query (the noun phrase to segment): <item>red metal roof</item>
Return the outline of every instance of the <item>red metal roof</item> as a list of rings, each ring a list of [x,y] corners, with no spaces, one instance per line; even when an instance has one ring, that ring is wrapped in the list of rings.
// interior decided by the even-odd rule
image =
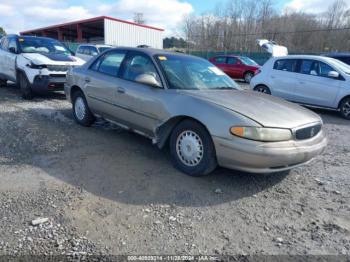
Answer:
[[[61,27],[70,26],[83,23],[94,22],[106,19],[120,22],[146,28],[160,31],[164,31],[164,29],[159,28],[155,27],[136,23],[124,20],[111,17],[107,16],[98,16],[100,17],[96,17],[88,19],[81,20],[65,23],[59,24],[41,28],[20,32],[20,34],[25,34],[30,33],[36,31],[40,31],[58,28]]]

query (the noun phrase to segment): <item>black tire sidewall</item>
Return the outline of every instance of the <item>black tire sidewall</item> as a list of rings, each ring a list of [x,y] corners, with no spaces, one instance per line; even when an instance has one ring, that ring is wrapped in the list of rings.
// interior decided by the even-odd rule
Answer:
[[[340,115],[341,113],[342,117],[348,120],[350,120],[350,113],[347,117],[344,113],[343,110],[344,104],[348,102],[350,103],[350,98],[346,98],[341,102],[340,106],[339,111],[340,109]]]
[[[93,123],[95,119],[88,106],[88,104],[84,95],[82,91],[77,91],[73,93],[72,98],[73,116],[77,123],[84,126],[91,126]],[[76,100],[80,97],[81,97],[85,105],[85,114],[83,119],[81,120],[77,117],[75,107]]]
[[[255,87],[254,90],[254,91],[262,93],[269,95],[271,95],[271,90],[269,89],[270,88],[264,85],[259,85]],[[257,89],[261,88],[262,87],[268,92],[264,93],[266,92],[261,92]]]
[[[249,84],[254,75],[252,72],[246,72],[244,75],[244,81]],[[248,79],[246,79],[249,74],[251,77],[249,81],[246,80]]]
[[[215,148],[210,135],[204,126],[199,123],[195,121],[190,120],[186,120],[179,123],[175,128],[172,133],[170,137],[170,150],[172,161],[175,167],[181,171],[188,175],[197,177],[206,175],[213,171],[216,168],[217,164]],[[177,139],[180,134],[186,130],[190,130],[196,133],[201,139],[203,144],[204,150],[203,158],[197,166],[193,167],[186,166],[179,158],[176,149],[176,145]]]
[[[18,84],[20,88],[20,90],[22,94],[23,99],[30,100],[33,98],[33,93],[29,82],[27,78],[27,77],[24,72],[19,72],[18,75]],[[24,84],[26,85],[23,85]]]

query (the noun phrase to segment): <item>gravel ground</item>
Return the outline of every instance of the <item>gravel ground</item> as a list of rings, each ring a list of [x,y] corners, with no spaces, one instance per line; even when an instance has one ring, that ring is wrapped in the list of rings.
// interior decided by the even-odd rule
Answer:
[[[72,258],[80,258],[89,255],[149,254],[156,255],[164,254],[261,255],[287,254],[292,255],[350,255],[350,179],[349,175],[350,159],[350,122],[342,119],[335,112],[317,111],[323,118],[329,142],[326,152],[310,164],[287,173],[268,175],[255,175],[218,168],[212,175],[202,178],[193,178],[182,174],[171,166],[167,149],[159,150],[147,139],[120,129],[103,121],[98,121],[91,129],[78,126],[73,120],[70,105],[61,94],[40,97],[30,102],[22,100],[16,87],[10,86],[0,90],[0,255],[62,255]]]

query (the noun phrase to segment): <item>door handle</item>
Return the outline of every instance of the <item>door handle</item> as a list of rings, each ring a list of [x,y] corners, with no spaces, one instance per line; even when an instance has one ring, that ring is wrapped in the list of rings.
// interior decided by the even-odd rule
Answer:
[[[125,93],[125,89],[120,87],[118,87],[117,90],[117,92],[122,94]]]
[[[84,79],[86,83],[92,82],[91,81],[91,79],[87,77]]]
[[[271,76],[272,80],[273,79],[277,78],[275,76]]]
[[[302,81],[298,82],[301,84],[305,84],[306,83]]]

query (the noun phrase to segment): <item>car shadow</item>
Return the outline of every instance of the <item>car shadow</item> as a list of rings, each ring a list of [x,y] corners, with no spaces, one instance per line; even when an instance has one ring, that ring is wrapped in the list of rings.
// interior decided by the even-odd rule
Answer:
[[[52,92],[35,94],[33,101],[40,101],[44,99],[49,101],[52,100],[65,100],[66,98],[64,91],[54,91]],[[4,86],[0,87],[0,88],[5,89],[8,93],[9,94],[16,96],[21,97],[21,92],[19,88],[16,84],[12,82],[8,82],[6,86]],[[24,100],[23,98],[23,101],[27,101],[29,100]]]
[[[98,120],[93,127],[87,128],[76,125],[70,109],[58,109],[56,113],[51,112],[52,108],[47,108],[50,113],[44,112],[46,108],[40,108],[41,111],[26,110],[14,112],[1,113],[1,121],[11,121],[11,119],[27,119],[22,122],[14,122],[22,127],[11,126],[11,135],[6,128],[0,129],[0,135],[5,138],[5,143],[0,150],[0,164],[9,167],[13,166],[24,165],[41,170],[43,174],[90,193],[96,196],[127,204],[137,205],[164,204],[184,206],[211,206],[252,196],[269,189],[286,178],[288,172],[266,175],[251,174],[219,168],[212,175],[201,177],[190,177],[178,171],[172,166],[169,152],[167,148],[161,150],[152,144],[150,140],[136,134],[121,129],[114,125],[102,120]],[[50,119],[57,114],[65,116]]]

